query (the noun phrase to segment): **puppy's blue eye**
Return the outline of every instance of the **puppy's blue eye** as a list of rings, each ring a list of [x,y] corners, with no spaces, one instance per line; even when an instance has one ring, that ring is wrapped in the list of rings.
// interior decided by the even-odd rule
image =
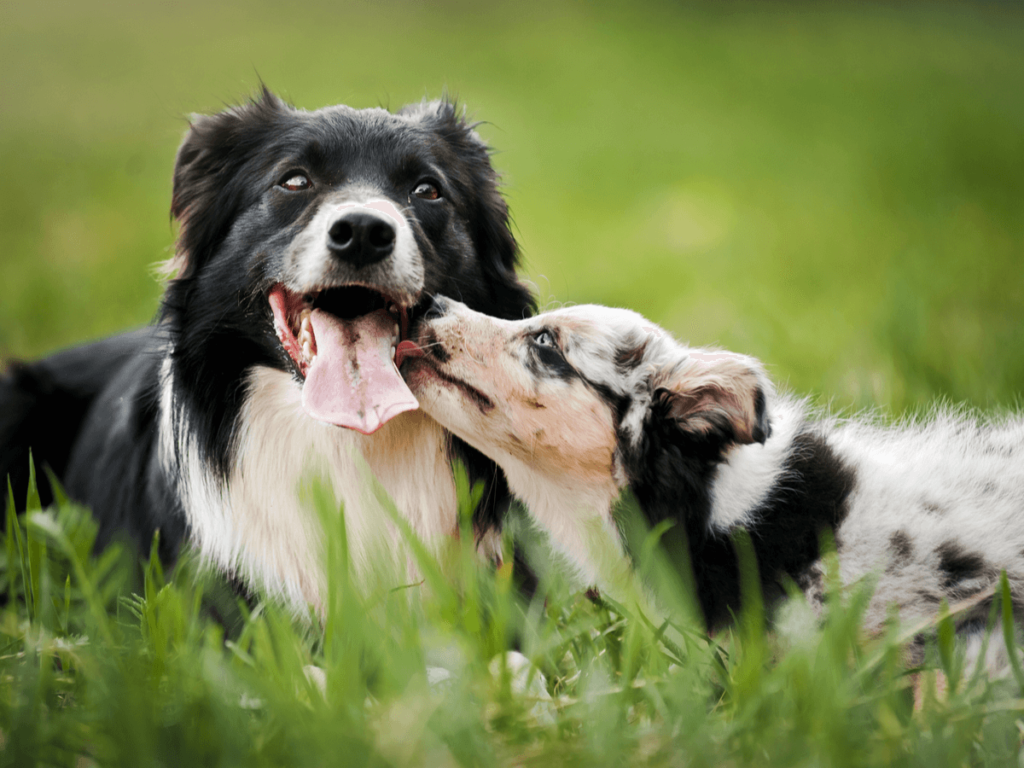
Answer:
[[[285,189],[291,191],[299,191],[307,189],[312,186],[311,182],[308,176],[303,173],[296,172],[292,172],[287,175],[285,179],[281,181],[279,185]]]
[[[541,332],[534,337],[534,341],[538,346],[545,347],[555,348],[556,344],[553,335],[547,330]]]

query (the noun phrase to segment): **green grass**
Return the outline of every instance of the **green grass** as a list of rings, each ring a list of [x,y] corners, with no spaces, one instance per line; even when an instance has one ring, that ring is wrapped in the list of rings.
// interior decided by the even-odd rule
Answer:
[[[260,78],[300,107],[398,105],[447,90],[467,104],[494,146],[530,277],[544,303],[592,301],[634,307],[693,343],[716,343],[763,358],[777,379],[843,409],[921,410],[938,397],[994,409],[1020,403],[1024,356],[1024,12],[1011,3],[812,4],[544,2],[237,3],[18,0],[0,4],[0,356],[32,356],[150,320],[160,293],[150,267],[168,255],[176,231],[168,218],[171,166],[190,111],[214,111],[251,93]],[[518,602],[505,572],[479,572],[467,561],[456,579],[409,592],[361,594],[347,582],[337,510],[320,501],[332,548],[332,599],[326,624],[296,622],[268,603],[251,612],[189,558],[167,575],[118,548],[91,557],[88,518],[67,505],[9,523],[0,552],[2,591],[11,596],[0,611],[0,764],[21,765],[695,765],[1016,765],[1024,724],[1021,688],[1014,677],[993,683],[965,669],[954,691],[914,712],[900,637],[864,638],[857,630],[863,591],[837,597],[821,626],[793,607],[791,621],[766,634],[755,609],[731,632],[708,642],[686,617],[686,590],[657,582],[676,625],[660,636],[630,608],[590,602],[549,573],[540,602]],[[546,676],[552,703],[529,700],[487,669],[514,636]],[[942,627],[933,636],[928,666],[958,673]],[[442,660],[460,671],[447,686],[428,687],[424,669]],[[327,698],[305,681],[309,662],[327,670]]]
[[[93,766],[619,765],[912,766],[1017,765],[1024,705],[1016,677],[992,682],[956,655],[949,618],[924,631],[931,639],[928,669],[943,669],[951,682],[947,695],[924,684],[924,706],[914,712],[912,678],[902,660],[908,632],[863,638],[858,625],[871,585],[831,593],[827,616],[817,624],[800,598],[792,602],[774,631],[766,633],[761,603],[750,600],[735,629],[708,640],[686,610],[688,598],[650,556],[639,560],[663,606],[681,606],[666,623],[605,597],[595,602],[568,590],[555,569],[545,571],[538,594],[528,604],[517,595],[508,569],[479,569],[470,544],[454,552],[454,581],[442,579],[436,562],[419,555],[424,584],[362,593],[349,578],[342,514],[322,491],[311,501],[325,526],[329,593],[324,620],[294,620],[269,603],[250,610],[187,555],[171,575],[153,558],[141,568],[121,547],[90,555],[95,529],[87,513],[67,503],[45,511],[36,506],[16,522],[9,517],[0,550],[0,586],[9,597],[0,618],[0,765]],[[518,687],[500,661],[515,636],[547,683]],[[442,684],[428,684],[426,667],[441,662],[455,674]],[[323,670],[327,686],[322,693],[303,671],[311,663]],[[472,495],[462,490],[464,521]],[[396,574],[381,575],[385,583],[403,583]]]

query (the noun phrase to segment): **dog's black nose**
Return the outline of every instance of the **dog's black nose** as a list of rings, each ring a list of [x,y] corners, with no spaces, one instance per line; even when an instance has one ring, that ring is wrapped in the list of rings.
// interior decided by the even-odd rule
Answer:
[[[353,211],[342,215],[331,226],[328,233],[328,249],[338,258],[357,268],[377,263],[393,253],[396,236],[395,228],[387,219],[364,211]]]
[[[428,321],[440,318],[448,312],[448,304],[443,298],[436,296],[432,296],[429,304],[424,312],[423,319]]]

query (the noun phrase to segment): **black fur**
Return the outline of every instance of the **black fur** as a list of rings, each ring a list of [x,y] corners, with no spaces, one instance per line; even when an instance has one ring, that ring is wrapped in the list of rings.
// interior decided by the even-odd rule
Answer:
[[[667,393],[649,410],[638,449],[625,459],[631,487],[651,527],[666,519],[678,523],[664,534],[662,542],[676,563],[691,563],[697,594],[706,621],[711,630],[722,626],[741,605],[740,570],[733,536],[712,531],[708,524],[711,511],[710,489],[718,466],[735,437],[732,425],[724,420],[708,432],[691,431],[667,415],[671,407]],[[746,528],[752,542],[764,597],[769,603],[782,596],[785,578],[797,581],[819,556],[819,538],[823,530],[835,531],[846,514],[846,500],[854,486],[854,476],[822,438],[809,432],[796,437],[779,482],[750,518],[758,522]]]
[[[43,505],[51,504],[53,496],[43,469],[48,468],[58,477],[64,477],[73,445],[71,436],[77,434],[96,396],[123,367],[146,348],[153,333],[150,328],[120,335],[57,353],[43,360],[32,363],[12,362],[0,377],[0,481],[4,482],[4,495],[6,499],[6,478],[10,476],[18,511],[23,510],[29,471],[28,455],[31,448],[38,475],[39,491]]]
[[[992,569],[986,565],[984,558],[979,554],[965,550],[962,545],[955,541],[945,541],[936,550],[939,560],[939,569],[943,576],[942,587],[947,590],[954,590],[964,582],[976,579],[984,575],[986,571]]]
[[[910,561],[913,556],[914,548],[909,536],[905,531],[901,530],[893,533],[890,537],[890,548],[892,555],[888,570],[896,570]]]
[[[763,445],[770,436],[772,431],[766,408],[766,402],[764,393],[762,389],[758,388],[754,394],[755,418],[755,423],[752,433],[752,440]]]
[[[631,343],[618,348],[616,351],[615,360],[616,369],[622,375],[627,375],[631,373],[643,362],[646,351],[649,342],[645,339],[637,343]]]
[[[238,415],[247,398],[246,373],[256,365],[294,372],[293,364],[277,338],[266,294],[280,277],[286,251],[329,191],[369,183],[406,212],[426,267],[423,303],[435,292],[455,296],[479,310],[504,318],[521,318],[533,312],[533,299],[515,275],[518,252],[487,149],[451,103],[412,104],[393,118],[380,111],[334,109],[311,113],[294,110],[265,89],[257,99],[216,115],[195,118],[176,158],[171,214],[181,222],[174,277],[167,286],[158,323],[150,329],[65,352],[32,365],[16,365],[0,381],[0,477],[10,472],[23,496],[28,447],[62,479],[71,497],[91,505],[100,522],[102,541],[122,531],[145,548],[158,528],[165,556],[172,557],[186,531],[175,475],[166,473],[157,459],[157,434],[160,417],[160,368],[173,345],[175,374],[174,411],[197,437],[203,461],[225,478],[233,463]],[[508,490],[499,471],[472,450],[456,443],[453,450],[487,486],[477,521],[478,530],[497,526],[507,504]],[[279,181],[297,167],[311,175],[314,190],[302,195],[280,194]],[[443,202],[426,204],[409,193],[411,185],[424,176],[436,180],[443,193]]]

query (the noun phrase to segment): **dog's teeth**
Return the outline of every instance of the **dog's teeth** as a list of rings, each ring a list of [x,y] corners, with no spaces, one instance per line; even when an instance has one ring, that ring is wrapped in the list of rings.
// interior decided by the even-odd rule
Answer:
[[[396,346],[393,345],[391,348],[391,355],[392,359],[394,359],[396,355]]]
[[[310,330],[310,322],[311,310],[307,308],[301,311],[298,317],[299,323],[291,327],[294,335],[298,336],[302,333],[306,332]],[[294,323],[294,317],[292,321]]]
[[[302,344],[302,354],[305,361],[311,362],[312,358],[311,347],[311,343],[307,338]]]
[[[398,323],[395,323],[393,332],[393,336],[397,338],[400,334],[400,328]]]

